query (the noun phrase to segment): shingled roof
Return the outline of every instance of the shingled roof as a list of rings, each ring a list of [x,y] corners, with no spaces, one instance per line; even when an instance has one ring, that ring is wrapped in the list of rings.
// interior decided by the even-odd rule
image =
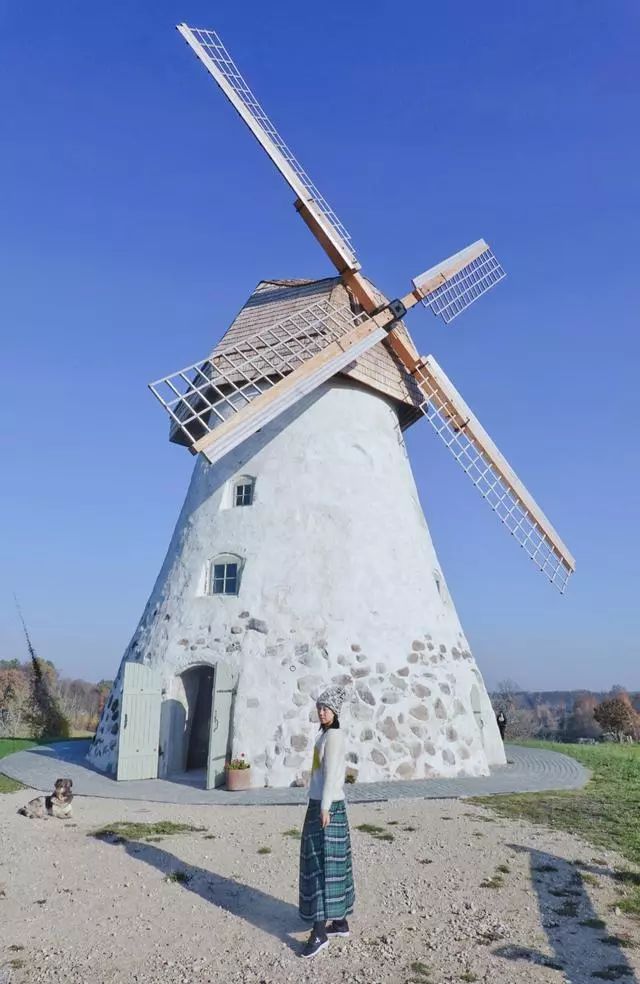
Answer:
[[[212,352],[212,356],[223,350],[247,340],[318,301],[327,300],[336,305],[350,304],[358,310],[338,276],[319,280],[264,280],[260,282]],[[406,428],[421,416],[419,406],[424,399],[414,381],[384,341],[375,345],[352,363],[340,374],[358,382],[392,399],[396,404],[402,429]],[[402,323],[398,328],[412,345],[411,339]],[[381,305],[385,300],[384,296],[379,294]]]

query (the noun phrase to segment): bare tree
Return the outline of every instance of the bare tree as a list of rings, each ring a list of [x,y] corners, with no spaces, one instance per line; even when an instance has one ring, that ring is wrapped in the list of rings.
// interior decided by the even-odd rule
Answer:
[[[538,733],[539,727],[535,714],[531,709],[519,707],[518,695],[523,693],[522,688],[513,679],[505,679],[498,682],[497,690],[493,695],[493,705],[496,712],[502,711],[507,721],[505,734],[506,738],[523,739],[535,737]]]

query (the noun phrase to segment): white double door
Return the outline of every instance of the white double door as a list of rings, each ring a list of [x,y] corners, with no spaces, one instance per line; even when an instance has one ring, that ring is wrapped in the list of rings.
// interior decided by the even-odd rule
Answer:
[[[162,697],[160,675],[156,669],[138,663],[126,662],[124,670],[119,727],[119,747],[116,779],[123,780],[154,778],[158,777],[159,734]],[[220,661],[214,668],[212,687],[211,716],[206,774],[206,789],[223,784],[225,763],[230,750],[231,714],[236,681],[232,668]]]

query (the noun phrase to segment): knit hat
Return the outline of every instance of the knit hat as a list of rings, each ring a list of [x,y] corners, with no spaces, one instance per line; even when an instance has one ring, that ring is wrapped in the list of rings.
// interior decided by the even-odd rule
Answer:
[[[346,692],[344,688],[336,685],[328,688],[320,694],[316,700],[316,706],[322,705],[328,708],[338,717],[343,703],[346,697]]]

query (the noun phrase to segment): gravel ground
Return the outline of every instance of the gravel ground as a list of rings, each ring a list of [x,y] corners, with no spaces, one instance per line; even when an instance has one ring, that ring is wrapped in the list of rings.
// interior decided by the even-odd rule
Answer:
[[[228,984],[275,984],[310,981],[343,984],[420,984],[488,980],[585,984],[601,979],[640,980],[639,926],[615,910],[616,891],[611,872],[625,863],[611,852],[599,852],[570,835],[499,818],[464,801],[399,801],[350,807],[351,828],[364,823],[379,825],[393,840],[352,829],[357,899],[350,940],[337,939],[311,962],[297,956],[307,932],[296,916],[298,841],[283,832],[303,825],[302,807],[245,807],[179,806],[99,799],[76,799],[73,821],[27,820],[15,812],[30,797],[28,791],[0,796],[0,984],[43,982],[79,984],[224,982]],[[87,834],[106,823],[123,820],[142,822],[171,820],[206,828],[148,843],[99,841]],[[185,872],[185,881],[166,880],[168,873]]]

